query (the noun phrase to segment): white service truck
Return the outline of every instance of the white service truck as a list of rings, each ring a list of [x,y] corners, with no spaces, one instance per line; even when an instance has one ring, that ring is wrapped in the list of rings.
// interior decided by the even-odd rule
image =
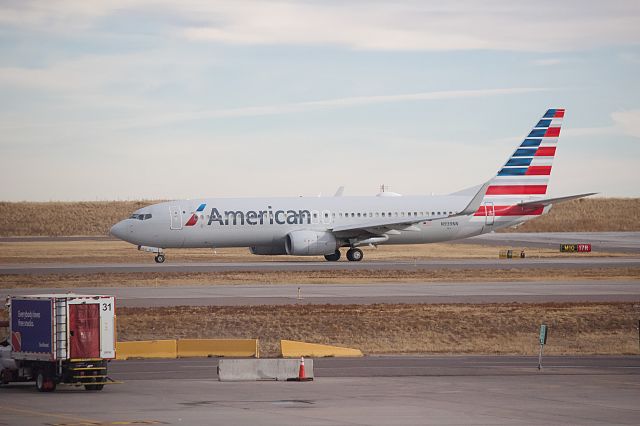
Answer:
[[[7,326],[9,332],[6,339],[0,341],[0,384],[15,382],[35,381],[37,389],[44,392],[55,390],[57,384],[62,383],[84,386],[86,390],[102,390],[104,385],[114,382],[107,377],[107,362],[116,357],[115,300],[114,296],[94,295],[70,294],[46,294],[22,296],[8,296],[7,301],[9,320]]]

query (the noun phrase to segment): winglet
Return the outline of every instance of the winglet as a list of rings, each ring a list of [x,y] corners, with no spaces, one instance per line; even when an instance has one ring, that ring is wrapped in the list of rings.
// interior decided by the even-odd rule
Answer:
[[[334,193],[334,197],[341,197],[343,194],[345,188],[344,186],[340,186],[337,190],[335,194]]]
[[[492,181],[488,181],[483,184],[467,206],[457,215],[471,215],[475,214],[478,209],[481,205],[483,199],[484,199],[486,192],[488,188]]]

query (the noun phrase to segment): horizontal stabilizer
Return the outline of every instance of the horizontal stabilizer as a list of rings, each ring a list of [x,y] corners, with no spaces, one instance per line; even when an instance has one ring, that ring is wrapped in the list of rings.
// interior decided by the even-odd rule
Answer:
[[[458,214],[462,216],[471,215],[475,214],[478,209],[481,205],[491,181],[488,181],[480,187],[478,191],[464,210]]]
[[[518,206],[528,207],[533,206],[545,206],[553,204],[556,204],[576,199],[578,199],[597,194],[598,193],[587,193],[583,194],[562,197],[545,199],[525,202],[519,203]]]

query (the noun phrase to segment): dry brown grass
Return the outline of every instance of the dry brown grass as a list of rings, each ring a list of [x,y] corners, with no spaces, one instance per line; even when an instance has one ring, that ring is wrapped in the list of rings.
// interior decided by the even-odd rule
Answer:
[[[524,224],[516,229],[508,228],[500,232],[607,232],[640,231],[640,198],[585,198],[560,204],[554,205],[548,214]]]
[[[538,350],[537,335],[539,325],[544,322],[550,326],[550,336],[544,352],[551,354],[637,354],[638,348],[636,325],[639,311],[632,303],[591,303],[579,304],[407,305],[400,304],[360,305],[316,305],[284,306],[140,308],[121,308],[118,313],[118,334],[120,340],[133,340],[167,338],[259,338],[264,356],[277,356],[279,339],[289,339],[359,348],[366,354],[401,353],[464,353],[533,355]]]
[[[537,335],[539,325],[544,322],[550,326],[550,336],[544,352],[548,354],[592,354],[625,355],[638,353],[638,334],[635,328],[640,311],[637,304],[629,303],[527,304],[460,304],[428,305],[424,304],[334,305],[296,305],[274,306],[140,308],[118,308],[118,339],[122,341],[170,338],[259,338],[263,356],[277,356],[279,338],[359,348],[366,354],[405,353],[436,354],[507,354],[534,355],[538,350]],[[0,309],[0,321],[7,318],[6,309]]]
[[[129,216],[133,211],[158,201],[149,201],[142,200],[138,201],[62,202],[0,202],[0,236],[66,236],[89,235],[101,236],[107,235],[111,226],[117,222]]]
[[[114,273],[90,274],[0,275],[0,288],[64,288],[93,287],[153,287],[191,285],[241,284],[358,284],[399,282],[406,283],[440,282],[525,281],[532,282],[541,280],[552,281],[593,280],[640,280],[640,267],[586,268],[554,269],[541,270],[521,269],[515,265],[511,268],[501,270],[491,269],[436,269],[432,270],[418,269],[411,271],[400,270],[322,271],[269,271],[198,273]]]
[[[158,201],[106,201],[102,202],[47,202],[43,203],[29,202],[0,202],[0,236],[58,236],[81,235],[107,235],[110,227],[116,222],[129,216],[134,210]],[[570,202],[554,206],[549,214],[528,223],[517,229],[522,232],[565,231],[640,231],[640,199],[590,198]]]

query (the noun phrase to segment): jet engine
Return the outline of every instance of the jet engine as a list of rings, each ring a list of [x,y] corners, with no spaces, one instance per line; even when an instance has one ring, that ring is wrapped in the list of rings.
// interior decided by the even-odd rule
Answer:
[[[299,255],[303,256],[310,255],[322,255],[333,254],[339,246],[334,235],[329,232],[322,232],[299,230],[287,234],[285,244],[287,254],[292,255]]]

